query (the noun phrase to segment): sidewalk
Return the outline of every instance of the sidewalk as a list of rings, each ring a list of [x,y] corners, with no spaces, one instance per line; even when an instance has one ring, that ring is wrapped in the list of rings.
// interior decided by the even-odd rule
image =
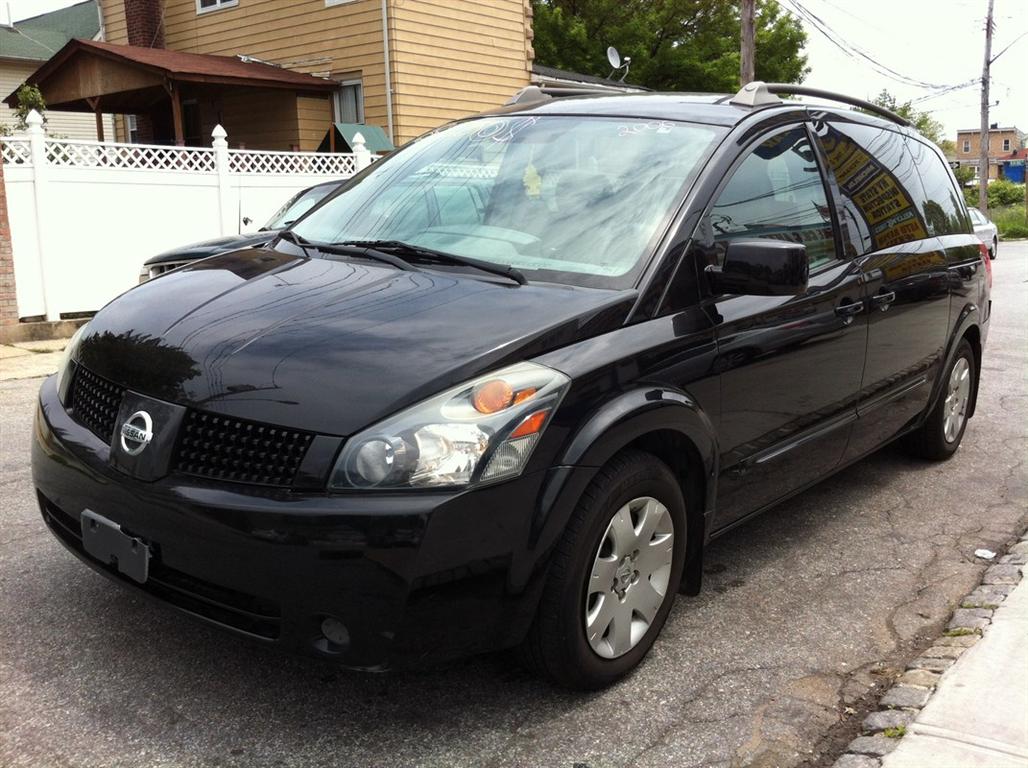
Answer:
[[[882,768],[1028,768],[1028,579],[1022,578],[1021,582],[999,606],[981,640],[966,651],[942,677],[934,695],[909,726],[896,749],[882,759]]]
[[[58,339],[47,341],[29,341],[0,346],[0,380],[32,378],[50,375],[56,371],[62,358],[64,347],[69,339]]]

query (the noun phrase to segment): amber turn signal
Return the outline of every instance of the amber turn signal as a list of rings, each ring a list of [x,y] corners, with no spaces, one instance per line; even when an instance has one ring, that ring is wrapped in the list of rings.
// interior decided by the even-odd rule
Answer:
[[[545,409],[536,412],[524,419],[521,423],[511,434],[509,439],[519,438],[538,433],[544,425],[550,409]]]

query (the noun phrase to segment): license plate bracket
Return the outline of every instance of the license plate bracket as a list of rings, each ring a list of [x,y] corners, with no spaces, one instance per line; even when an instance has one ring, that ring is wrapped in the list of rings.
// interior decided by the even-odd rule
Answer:
[[[139,583],[146,583],[151,555],[150,548],[143,540],[123,532],[119,524],[87,509],[82,512],[81,519],[82,540],[85,551],[93,557],[105,564],[116,567],[119,572]]]

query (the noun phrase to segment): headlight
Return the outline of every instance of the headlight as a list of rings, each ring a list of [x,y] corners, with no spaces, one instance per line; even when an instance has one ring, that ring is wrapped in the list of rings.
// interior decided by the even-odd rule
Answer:
[[[70,381],[66,381],[67,375],[78,348],[82,336],[88,324],[88,322],[80,327],[73,335],[65,347],[62,358],[56,373],[56,378],[57,390],[62,404],[67,405],[65,401]]]
[[[329,487],[337,489],[382,489],[465,486],[510,478],[520,474],[571,381],[566,375],[535,363],[519,363],[449,390],[393,416],[348,440],[333,469]]]

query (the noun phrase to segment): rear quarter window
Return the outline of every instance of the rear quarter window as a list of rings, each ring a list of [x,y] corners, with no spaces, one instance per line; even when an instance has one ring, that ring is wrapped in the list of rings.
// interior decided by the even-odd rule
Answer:
[[[841,199],[840,221],[847,258],[929,237],[931,232],[922,212],[926,194],[904,135],[882,127],[817,121],[813,127]]]
[[[908,139],[907,143],[913,158],[923,185],[925,196],[922,203],[922,212],[931,234],[937,236],[942,235],[967,233],[973,230],[970,218],[961,200],[954,180],[948,167],[931,147],[916,139]]]

